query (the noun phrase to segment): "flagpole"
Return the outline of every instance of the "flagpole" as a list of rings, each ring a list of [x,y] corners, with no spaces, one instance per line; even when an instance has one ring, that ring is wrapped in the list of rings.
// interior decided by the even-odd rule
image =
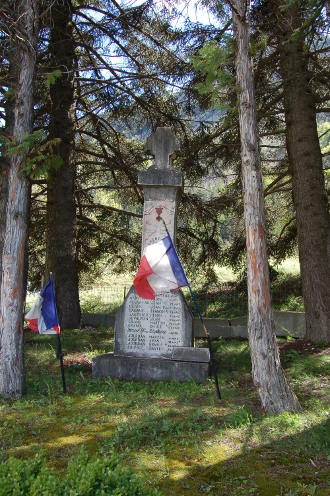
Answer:
[[[214,358],[213,352],[210,335],[209,334],[206,327],[205,323],[200,311],[194,292],[193,291],[188,281],[188,286],[195,308],[202,325],[203,330],[207,339],[210,356],[210,359],[211,369],[214,377],[216,388],[218,399],[221,400],[221,394],[218,379],[217,371],[217,367]]]
[[[195,309],[200,320],[202,325],[203,330],[207,339],[210,356],[211,369],[214,377],[216,388],[218,399],[221,400],[221,394],[218,380],[217,369],[213,353],[212,345],[210,336],[208,332],[203,318],[198,304],[194,293],[191,287],[187,277],[183,268],[180,261],[179,261],[182,269],[184,273],[187,283],[192,299]],[[163,218],[162,219],[163,223],[167,233],[173,243],[165,222]]]
[[[57,332],[57,354],[60,362],[61,374],[62,379],[63,393],[65,394],[67,393],[65,376],[64,369],[63,357],[61,341],[60,334],[60,332]],[[56,301],[56,297],[54,281],[53,276],[51,271],[50,273],[50,279],[52,280],[54,293],[55,301],[55,310],[58,323],[59,322],[58,317]]]

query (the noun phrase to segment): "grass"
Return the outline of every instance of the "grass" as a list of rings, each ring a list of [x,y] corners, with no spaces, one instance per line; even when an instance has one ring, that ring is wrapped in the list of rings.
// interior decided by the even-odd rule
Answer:
[[[263,496],[329,495],[329,415],[328,393],[329,355],[325,348],[298,341],[280,341],[282,360],[289,380],[299,397],[304,410],[298,414],[285,413],[275,417],[268,416],[262,410],[251,379],[248,342],[237,340],[220,340],[214,343],[219,364],[223,401],[218,404],[212,380],[203,385],[192,383],[138,383],[92,377],[89,363],[93,356],[112,350],[113,336],[111,329],[87,330],[65,331],[63,335],[68,393],[65,397],[61,392],[60,374],[55,354],[55,336],[37,336],[27,331],[25,337],[25,359],[27,374],[27,395],[15,402],[0,400],[0,435],[1,459],[11,456],[27,458],[43,450],[49,467],[61,473],[65,469],[71,457],[83,446],[92,454],[102,456],[114,451],[122,455],[125,463],[144,478],[149,486],[158,486],[164,495],[224,495],[233,496],[248,495]],[[201,340],[197,345],[206,345]]]
[[[91,286],[90,279],[87,283],[86,280],[83,287],[79,290],[81,306],[84,312],[98,312],[115,313],[123,302],[124,298],[131,286],[134,278],[134,274],[112,274],[105,271],[102,277],[98,277]]]
[[[297,275],[300,273],[300,269],[299,260],[297,256],[293,257],[289,257],[280,263],[275,266],[276,270],[289,274]]]

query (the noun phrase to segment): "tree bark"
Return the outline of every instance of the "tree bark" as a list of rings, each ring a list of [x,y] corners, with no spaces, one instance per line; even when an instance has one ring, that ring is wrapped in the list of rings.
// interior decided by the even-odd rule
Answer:
[[[2,256],[5,236],[6,222],[6,216],[8,193],[8,180],[9,166],[10,166],[8,158],[5,153],[0,158],[0,287],[1,289],[2,269]],[[13,110],[14,98],[13,99],[14,91],[14,84],[17,77],[15,74],[16,68],[15,51],[13,45],[9,44],[8,52],[9,66],[8,76],[9,76],[8,88],[7,95],[8,93],[5,109],[5,132],[7,138],[13,135],[14,114]],[[1,292],[0,297],[1,299]]]
[[[232,8],[235,50],[235,56],[236,78],[239,89],[239,113],[244,204],[244,211],[246,235],[248,282],[248,308],[249,312],[248,331],[252,363],[252,374],[254,383],[258,390],[262,405],[269,413],[277,413],[288,410],[295,411],[300,408],[299,402],[287,383],[280,361],[278,346],[276,342],[274,322],[272,314],[270,286],[265,230],[263,189],[260,162],[255,97],[253,68],[252,61],[249,55],[249,27],[246,15],[247,6],[245,0],[234,0],[230,2]]]
[[[293,33],[302,27],[303,21],[300,14],[300,2],[295,2],[283,13],[278,9],[280,40],[280,68],[283,81],[284,104],[286,127],[286,141],[293,182],[293,199],[296,212],[299,255],[306,320],[306,337],[313,341],[325,340],[330,342],[330,267],[329,244],[329,219],[328,204],[322,167],[322,156],[317,132],[316,117],[316,107],[312,90],[310,84],[310,75],[308,69],[308,54],[304,45],[304,35],[292,37]]]
[[[51,104],[50,126],[49,124],[50,139],[59,138],[60,142],[54,149],[54,154],[60,156],[63,162],[59,170],[51,170],[48,177],[47,208],[47,270],[53,272],[55,284],[60,324],[65,328],[79,328],[81,317],[79,300],[78,275],[76,261],[76,213],[74,195],[75,172],[71,159],[74,142],[74,131],[72,115],[73,109],[73,74],[74,46],[72,26],[72,6],[70,0],[56,0],[51,6],[52,22],[50,40],[51,62],[52,70],[60,69],[61,75],[50,88]]]
[[[22,394],[24,387],[23,330],[23,309],[25,292],[24,275],[24,262],[27,237],[29,194],[30,190],[29,181],[24,172],[26,151],[18,151],[8,157],[9,164],[7,202],[5,220],[5,231],[2,258],[2,273],[0,295],[0,394],[6,397],[18,397]],[[18,144],[22,142],[24,135],[31,133],[32,127],[33,105],[33,83],[36,55],[37,24],[38,18],[36,0],[18,0],[15,6],[15,24],[11,41],[14,47],[15,61],[15,76],[12,137]]]
[[[9,166],[8,162],[4,156],[0,158],[0,286],[1,288],[2,270],[2,257],[4,241],[5,237],[6,219],[7,198],[8,190],[8,174]],[[1,292],[0,297],[1,299]]]

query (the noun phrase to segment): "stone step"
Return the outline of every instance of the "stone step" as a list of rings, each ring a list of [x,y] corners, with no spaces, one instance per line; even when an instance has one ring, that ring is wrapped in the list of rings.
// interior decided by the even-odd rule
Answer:
[[[208,348],[186,347],[175,347],[172,352],[172,360],[176,360],[188,362],[201,362],[210,363],[210,353]]]
[[[164,358],[143,358],[139,357],[114,355],[113,353],[108,353],[93,358],[92,363],[92,372],[94,377],[109,377],[127,380],[148,381],[166,381],[173,380],[181,382],[192,380],[198,383],[205,383],[209,375],[209,364],[205,362],[175,360]]]

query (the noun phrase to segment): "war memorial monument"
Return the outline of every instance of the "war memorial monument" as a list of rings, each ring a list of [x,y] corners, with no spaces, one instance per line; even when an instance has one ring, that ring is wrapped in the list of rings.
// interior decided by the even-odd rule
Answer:
[[[133,285],[116,315],[114,352],[98,356],[93,359],[93,375],[102,377],[107,376],[131,380],[175,380],[179,381],[192,380],[203,382],[208,378],[210,357],[208,348],[195,348],[194,343],[191,312],[181,291],[164,293],[156,296],[154,300],[142,299],[136,293]],[[172,168],[171,157],[175,151],[179,150],[179,145],[171,129],[166,127],[159,127],[147,140],[147,150],[154,158],[154,164],[148,169],[138,175],[138,184],[143,188],[144,199],[142,239],[142,254],[145,247],[158,241],[166,236],[163,219],[174,242],[176,234],[177,203],[183,188],[183,175]]]

